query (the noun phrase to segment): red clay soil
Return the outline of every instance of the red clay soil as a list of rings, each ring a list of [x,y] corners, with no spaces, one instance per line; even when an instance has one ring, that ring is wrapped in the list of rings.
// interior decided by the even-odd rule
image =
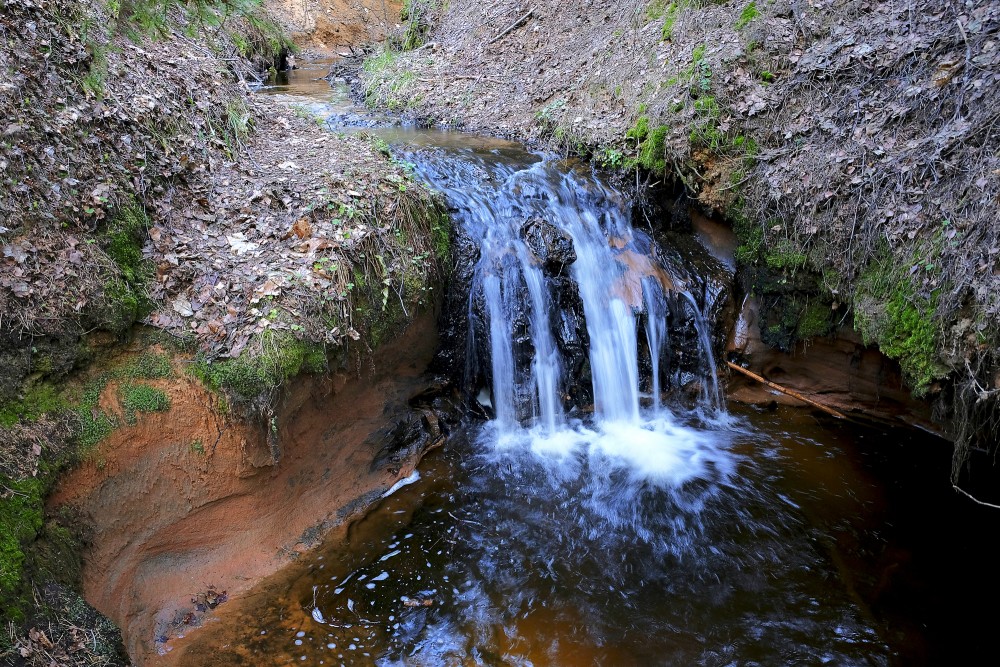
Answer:
[[[298,45],[312,51],[328,54],[353,51],[353,46],[380,41],[396,28],[399,22],[402,3],[398,0],[270,0],[268,7],[271,12],[282,24]]]
[[[377,351],[371,366],[357,371],[296,380],[278,414],[280,452],[276,463],[265,428],[220,415],[219,398],[188,377],[152,382],[169,394],[173,405],[169,412],[144,416],[137,425],[123,427],[106,439],[84,464],[64,478],[50,500],[50,512],[67,505],[83,513],[93,528],[84,568],[84,597],[121,627],[129,654],[136,665],[156,664],[178,635],[200,624],[208,599],[216,603],[235,597],[315,545],[329,528],[340,525],[398,480],[410,474],[419,456],[392,467],[373,465],[382,443],[369,436],[406,411],[406,401],[425,381],[422,374],[437,344],[431,315],[426,315],[410,326],[406,333]]]
[[[752,361],[749,370],[773,382],[845,414],[875,421],[900,422],[941,435],[940,427],[932,421],[930,404],[914,399],[904,382],[898,363],[886,357],[875,347],[865,345],[858,334],[847,327],[840,327],[835,336],[814,338],[807,343],[798,343],[792,352],[786,353],[766,345],[760,339],[756,301],[751,297],[745,301],[726,352],[735,351]],[[803,407],[803,402],[791,396],[767,387],[747,377],[731,371],[726,391],[729,400],[757,405],[778,404]]]

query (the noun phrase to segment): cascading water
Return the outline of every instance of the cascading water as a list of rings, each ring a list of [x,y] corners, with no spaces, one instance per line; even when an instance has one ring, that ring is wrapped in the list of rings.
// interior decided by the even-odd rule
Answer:
[[[661,411],[661,371],[666,364],[670,293],[684,288],[682,279],[669,273],[656,259],[655,246],[647,235],[631,227],[627,206],[620,194],[601,183],[592,173],[564,168],[566,164],[549,156],[525,165],[510,161],[488,161],[470,152],[460,158],[434,159],[422,154],[411,156],[421,177],[445,194],[465,235],[478,244],[467,313],[480,325],[471,327],[469,351],[488,358],[490,402],[502,439],[528,428],[549,437],[568,427],[566,410],[587,406],[565,404],[570,384],[587,382],[586,392],[593,400],[593,420],[595,424],[642,427],[640,380],[640,330],[644,334],[651,370],[649,395],[654,413]],[[704,393],[712,410],[721,410],[709,335],[697,303],[688,294],[701,350]],[[582,372],[588,379],[569,373],[563,322],[581,318],[585,322],[586,356]],[[468,186],[478,180],[474,192]]]

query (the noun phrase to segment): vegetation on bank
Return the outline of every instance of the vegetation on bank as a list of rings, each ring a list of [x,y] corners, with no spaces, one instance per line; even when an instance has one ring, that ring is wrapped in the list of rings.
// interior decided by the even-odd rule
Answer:
[[[0,431],[7,439],[0,451],[0,588],[4,593],[4,604],[0,611],[4,619],[22,622],[32,610],[36,587],[51,582],[44,574],[63,571],[58,561],[52,562],[47,557],[79,559],[81,527],[55,517],[45,521],[44,499],[62,471],[80,461],[102,440],[122,426],[135,424],[140,413],[169,411],[170,400],[166,393],[147,382],[171,377],[173,370],[169,358],[163,354],[144,353],[123,363],[112,364],[97,376],[85,381],[55,384],[44,380],[35,381],[19,398],[0,404]],[[102,400],[109,383],[115,386],[115,408],[107,408]],[[58,578],[54,581],[71,589],[79,576],[79,566],[77,562],[69,579]],[[49,548],[56,537],[59,543],[59,549]]]

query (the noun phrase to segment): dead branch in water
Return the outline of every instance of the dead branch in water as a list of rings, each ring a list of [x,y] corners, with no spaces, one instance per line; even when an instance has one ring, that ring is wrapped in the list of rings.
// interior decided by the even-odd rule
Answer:
[[[813,400],[793,390],[786,388],[746,369],[732,362],[726,361],[727,365],[731,368],[759,382],[780,392],[793,397],[835,417],[842,419],[846,419],[845,415],[834,409]]]

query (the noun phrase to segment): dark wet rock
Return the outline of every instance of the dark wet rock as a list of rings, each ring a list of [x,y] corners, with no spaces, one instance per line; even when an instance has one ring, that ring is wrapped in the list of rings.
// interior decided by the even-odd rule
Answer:
[[[423,412],[413,411],[404,418],[372,435],[368,440],[380,446],[370,467],[371,470],[388,469],[397,473],[407,461],[411,461],[428,447],[439,434],[434,434]]]
[[[576,261],[577,256],[570,236],[547,221],[541,218],[530,218],[521,229],[521,235],[530,250],[543,266],[548,275],[559,275],[571,264]]]

